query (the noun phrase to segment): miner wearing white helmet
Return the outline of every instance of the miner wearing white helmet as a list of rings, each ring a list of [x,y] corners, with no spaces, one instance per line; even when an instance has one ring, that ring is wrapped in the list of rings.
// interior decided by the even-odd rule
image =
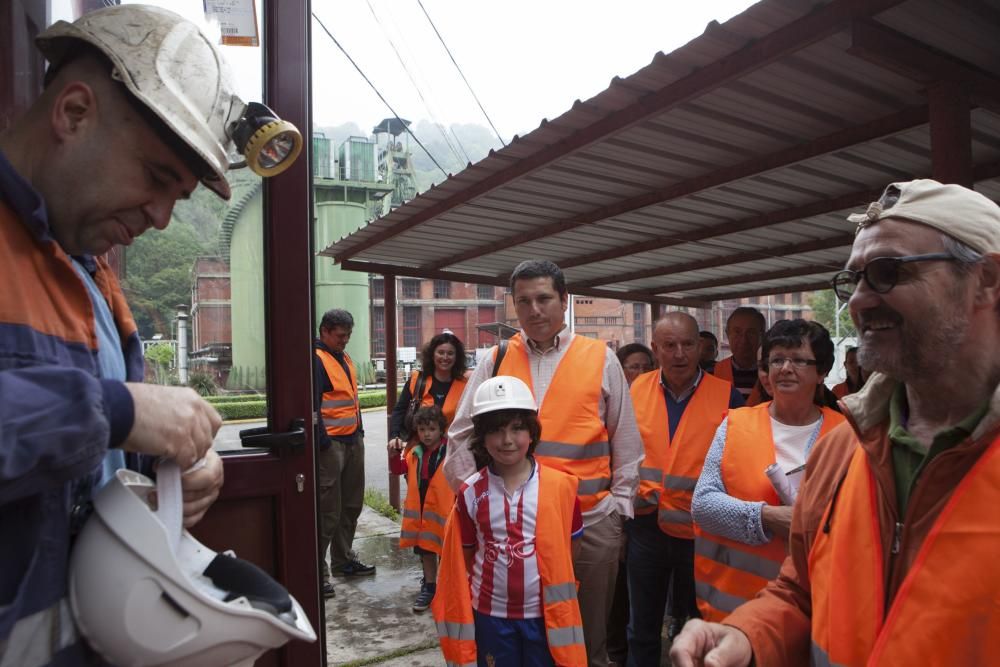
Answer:
[[[155,456],[173,459],[184,469],[204,458],[204,467],[183,477],[185,526],[197,522],[217,496],[223,480],[222,460],[210,448],[221,416],[191,389],[141,384],[143,360],[136,327],[115,276],[100,256],[116,244],[126,245],[151,228],[166,228],[176,199],[188,197],[201,181],[225,199],[230,195],[224,175],[237,148],[264,162],[252,149],[261,142],[255,131],[275,127],[246,117],[267,115],[233,95],[231,78],[217,48],[188,21],[161,9],[132,5],[96,11],[71,24],[59,22],[40,34],[36,42],[51,63],[42,94],[0,137],[0,383],[0,621],[0,665],[91,664],[90,649],[80,640],[67,608],[67,564],[72,536],[86,515],[91,494],[114,467],[147,468]]]

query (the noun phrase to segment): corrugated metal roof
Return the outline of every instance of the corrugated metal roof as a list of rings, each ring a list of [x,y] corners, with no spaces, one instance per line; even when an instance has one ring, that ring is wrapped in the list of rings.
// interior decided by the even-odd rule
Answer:
[[[844,216],[875,198],[887,182],[932,176],[928,91],[938,81],[960,81],[971,102],[971,153],[977,189],[992,198],[1000,193],[1000,12],[991,6],[952,0],[840,0],[812,5],[794,0],[764,0],[721,25],[712,22],[702,35],[668,55],[657,54],[649,65],[627,78],[615,77],[604,91],[555,118],[376,221],[333,244],[323,252],[352,269],[500,284],[519,261],[531,257],[550,258],[564,269],[571,292],[679,304],[816,288],[845,262],[854,230]]]

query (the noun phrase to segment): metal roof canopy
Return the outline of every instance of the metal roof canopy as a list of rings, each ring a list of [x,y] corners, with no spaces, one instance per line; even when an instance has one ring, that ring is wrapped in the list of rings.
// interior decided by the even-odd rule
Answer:
[[[349,270],[502,285],[520,259],[547,258],[564,268],[570,293],[682,306],[703,306],[715,300],[824,288],[849,255],[854,230],[844,216],[877,198],[888,182],[926,176],[971,186],[995,200],[1000,192],[1000,8],[971,0],[835,0],[812,5],[798,0],[764,0],[723,24],[711,22],[702,35],[626,78],[613,78],[610,87],[521,138],[322,251]]]

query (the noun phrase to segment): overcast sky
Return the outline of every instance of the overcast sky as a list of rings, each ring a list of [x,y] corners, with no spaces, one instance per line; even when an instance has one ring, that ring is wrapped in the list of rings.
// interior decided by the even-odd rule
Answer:
[[[724,21],[752,3],[747,0],[703,0],[697,3],[678,0],[493,0],[422,0],[424,7],[505,141],[536,128],[542,118],[554,118],[568,110],[575,99],[587,99],[607,88],[613,76],[627,76],[649,63],[658,51],[669,52],[701,34],[710,19]],[[403,118],[424,119],[445,123],[487,123],[416,0],[313,0],[313,11]],[[314,121],[320,125],[332,125],[354,120],[367,129],[391,113],[314,21],[313,34]],[[432,111],[428,111],[387,39],[388,33]]]
[[[753,2],[746,0],[503,0],[422,0],[424,6],[505,142],[537,127],[542,118],[555,118],[569,109],[575,99],[587,99],[607,88],[613,76],[628,76],[649,63],[658,51],[670,52],[701,34],[709,20],[724,21]],[[414,121],[422,119],[444,123],[487,123],[416,0],[312,0],[313,11],[402,118]],[[314,124],[328,126],[354,121],[367,131],[391,112],[314,20],[312,25]],[[244,47],[223,48],[240,80],[240,92],[248,101],[260,97],[260,49]],[[202,0],[144,0],[195,18],[202,14]],[[53,0],[54,19],[68,11],[69,0]],[[400,51],[406,70],[392,47]],[[261,12],[263,0],[257,0],[257,13]]]

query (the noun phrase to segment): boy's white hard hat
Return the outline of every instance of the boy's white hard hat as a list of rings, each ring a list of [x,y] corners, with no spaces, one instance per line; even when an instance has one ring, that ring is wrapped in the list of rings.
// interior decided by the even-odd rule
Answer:
[[[114,67],[112,77],[122,82],[131,94],[158,117],[208,165],[210,173],[203,175],[202,183],[227,201],[232,196],[225,174],[237,149],[226,130],[230,124],[240,118],[247,105],[235,94],[234,77],[218,48],[195,24],[168,10],[144,5],[124,5],[104,8],[88,13],[72,23],[58,21],[36,37],[38,47],[53,66],[58,66],[75,39],[90,44],[110,59]]]
[[[164,504],[173,497],[177,517],[182,510],[178,471],[174,491],[136,472],[121,469],[94,498],[94,512],[78,536],[70,558],[69,598],[78,629],[92,647],[112,664],[124,666],[186,667],[251,666],[264,651],[281,646],[292,639],[314,642],[316,635],[302,607],[283,587],[262,570],[228,552],[219,554],[200,543],[177,523],[177,534],[160,517]],[[156,513],[150,508],[150,495],[155,489],[161,508]],[[164,474],[165,464],[161,464],[158,475]]]
[[[503,410],[525,410],[537,412],[537,406],[531,390],[521,379],[511,376],[495,376],[486,380],[477,388],[473,399],[472,416]]]

